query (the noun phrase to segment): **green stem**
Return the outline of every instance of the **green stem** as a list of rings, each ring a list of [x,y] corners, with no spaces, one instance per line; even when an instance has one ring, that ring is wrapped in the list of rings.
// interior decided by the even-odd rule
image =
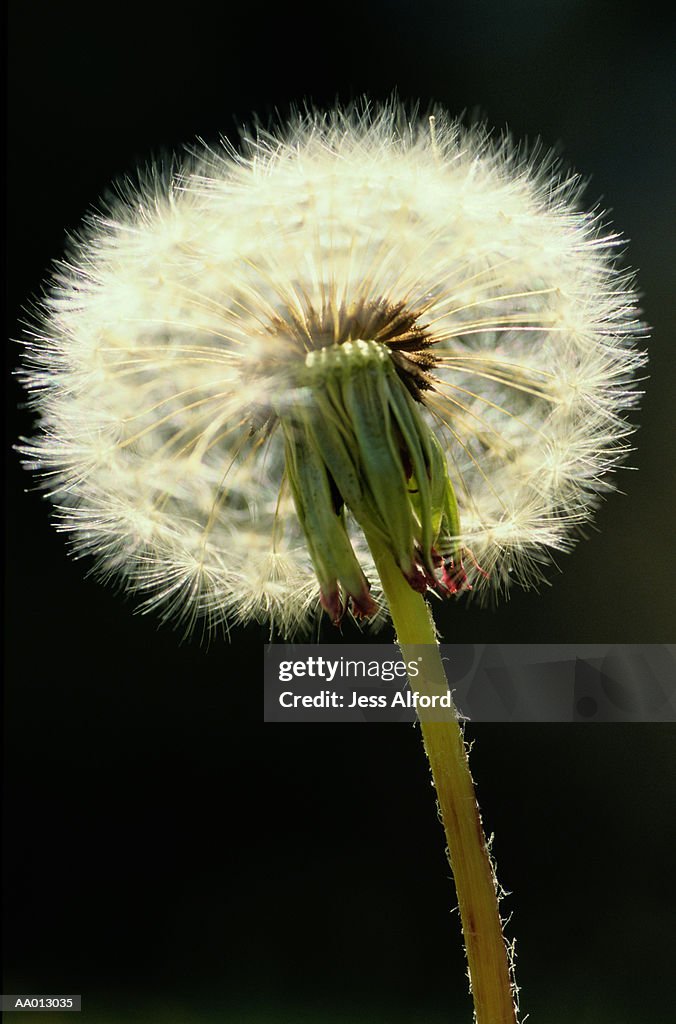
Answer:
[[[475,1009],[476,1024],[516,1024],[516,1011],[512,990],[508,957],[498,906],[497,885],[482,826],[462,731],[454,710],[442,721],[438,710],[431,715],[437,720],[429,721],[429,713],[419,712],[424,745],[431,769],[448,846],[449,858],[456,887]],[[415,690],[431,696],[447,692],[447,683],[431,614],[423,597],[411,589],[388,550],[372,536],[369,540],[405,661],[422,656],[421,672],[415,680]]]

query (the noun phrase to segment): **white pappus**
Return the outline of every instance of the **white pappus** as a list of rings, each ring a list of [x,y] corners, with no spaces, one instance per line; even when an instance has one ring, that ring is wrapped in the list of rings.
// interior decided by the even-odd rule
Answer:
[[[581,184],[548,157],[524,156],[509,139],[494,140],[484,128],[465,128],[442,112],[422,119],[393,104],[300,114],[286,126],[245,137],[240,148],[202,146],[168,171],[155,170],[88,219],[67,258],[58,263],[28,333],[21,376],[39,416],[39,431],[19,446],[29,467],[38,471],[77,553],[93,555],[101,571],[143,595],[142,606],[189,628],[259,620],[289,636],[309,626],[323,606],[337,622],[345,611],[380,623],[386,611],[367,542],[369,529],[385,539],[415,589],[480,594],[538,582],[553,553],[569,550],[627,452],[631,429],[623,414],[637,402],[636,373],[644,358],[632,275],[617,266],[619,237],[604,226],[601,214],[579,209]],[[378,398],[368,420],[369,393],[352,386],[357,356],[368,363]],[[376,459],[375,418],[383,422],[388,477]],[[316,462],[302,462],[311,448]]]

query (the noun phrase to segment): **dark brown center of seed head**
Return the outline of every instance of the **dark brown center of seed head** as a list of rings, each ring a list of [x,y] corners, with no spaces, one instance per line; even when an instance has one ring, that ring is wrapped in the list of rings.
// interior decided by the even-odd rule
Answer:
[[[285,311],[284,317],[276,317],[271,326],[271,332],[285,336],[303,352],[307,352],[360,339],[384,344],[390,351],[394,365],[400,378],[415,399],[421,400],[421,392],[433,387],[432,371],[438,360],[432,350],[434,340],[427,326],[419,322],[422,310],[411,309],[403,302],[394,303],[384,299],[374,300],[360,300],[350,304],[345,303],[335,306],[326,305],[320,311],[310,307],[302,314],[296,310]]]

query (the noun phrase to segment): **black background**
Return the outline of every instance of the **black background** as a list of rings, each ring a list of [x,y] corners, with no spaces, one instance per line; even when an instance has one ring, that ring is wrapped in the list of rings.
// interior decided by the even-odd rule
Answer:
[[[471,1019],[451,883],[418,733],[407,726],[263,726],[261,711],[262,630],[250,626],[206,650],[133,613],[132,603],[88,577],[50,525],[47,509],[10,451],[7,470],[6,903],[5,991],[81,992],[89,1021],[360,1021],[452,1022]],[[446,642],[662,643],[674,638],[673,251],[673,25],[652,4],[600,2],[347,2],[321,7],[23,4],[9,4],[8,335],[17,338],[22,308],[62,250],[66,234],[116,177],[197,137],[233,136],[254,111],[265,117],[308,98],[323,106],[361,96],[430,100],[555,146],[590,180],[588,202],[601,201],[630,242],[629,261],[639,269],[646,318],[654,330],[634,465],[597,517],[597,526],[539,594],[516,594],[496,610],[440,606],[437,618]],[[522,1005],[534,1024],[668,1022],[672,990],[674,729],[670,726],[584,724],[573,726],[474,726],[472,764],[487,829],[496,833],[494,849],[518,946]],[[32,426],[16,383],[8,376],[8,447]],[[8,344],[8,370],[17,364],[18,346]]]

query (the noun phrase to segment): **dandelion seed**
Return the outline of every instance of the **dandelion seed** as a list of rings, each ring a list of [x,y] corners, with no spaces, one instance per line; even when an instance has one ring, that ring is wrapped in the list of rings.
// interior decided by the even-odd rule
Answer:
[[[346,613],[380,622],[385,605],[370,550],[373,541],[386,546],[411,588],[444,596],[537,584],[554,553],[570,549],[628,449],[629,427],[622,416],[637,400],[634,377],[643,360],[632,277],[617,268],[618,236],[605,230],[599,214],[579,210],[580,183],[550,163],[524,159],[509,141],[493,142],[482,128],[466,130],[441,113],[419,122],[393,106],[301,115],[286,128],[245,138],[241,154],[226,143],[217,151],[204,147],[170,173],[153,173],[135,188],[127,186],[105,212],[91,214],[68,259],[58,264],[27,341],[22,377],[40,417],[39,434],[20,445],[28,466],[38,471],[77,553],[93,555],[104,576],[119,576],[144,598],[141,607],[185,624],[266,621],[286,635],[304,629],[323,607],[336,623]]]

